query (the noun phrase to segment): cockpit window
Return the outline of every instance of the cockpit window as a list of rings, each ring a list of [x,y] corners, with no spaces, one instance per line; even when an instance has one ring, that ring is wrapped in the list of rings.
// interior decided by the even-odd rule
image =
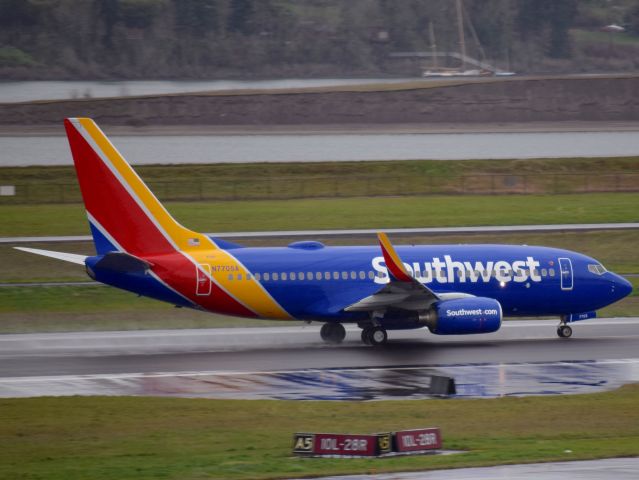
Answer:
[[[588,270],[592,273],[599,275],[603,275],[607,271],[603,265],[599,264],[589,264],[588,266]]]

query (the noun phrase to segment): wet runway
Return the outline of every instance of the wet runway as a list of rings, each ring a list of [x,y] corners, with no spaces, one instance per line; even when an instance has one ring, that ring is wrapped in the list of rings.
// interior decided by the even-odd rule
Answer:
[[[376,474],[374,478],[378,480],[487,480],[516,478],[520,480],[565,480],[569,479],[592,480],[607,480],[613,478],[617,480],[633,480],[637,478],[637,472],[639,468],[639,458],[620,458],[599,460],[511,465],[492,467],[455,469],[423,472],[417,472],[382,474]],[[323,477],[318,480],[362,480],[372,478],[368,475]]]
[[[390,333],[391,343],[384,348],[362,346],[357,327],[349,327],[346,341],[340,346],[326,346],[319,339],[319,326],[267,328],[5,335],[0,336],[0,397],[50,395],[159,395],[224,398],[346,399],[422,398],[427,396],[431,374],[456,378],[458,396],[467,397],[567,393],[580,393],[613,388],[625,383],[639,381],[639,319],[598,319],[574,325],[574,337],[567,340],[555,337],[556,320],[508,321],[498,333],[474,336],[440,337],[421,330]]]

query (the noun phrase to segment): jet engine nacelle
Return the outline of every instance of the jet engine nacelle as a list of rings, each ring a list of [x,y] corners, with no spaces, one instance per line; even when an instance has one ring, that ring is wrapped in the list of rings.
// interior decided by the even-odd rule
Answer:
[[[494,299],[482,297],[467,298],[447,300],[437,302],[422,319],[432,333],[442,335],[475,334],[496,332],[500,327],[502,319],[502,309],[500,303]]]

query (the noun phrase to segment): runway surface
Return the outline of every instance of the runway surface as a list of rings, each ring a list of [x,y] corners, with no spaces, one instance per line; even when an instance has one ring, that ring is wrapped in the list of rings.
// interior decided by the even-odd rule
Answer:
[[[0,397],[83,394],[128,395],[161,395],[221,398],[351,399],[427,398],[431,375],[450,376],[456,378],[458,395],[466,397],[592,392],[639,381],[639,318],[610,318],[575,323],[572,339],[560,339],[555,334],[556,320],[509,321],[494,334],[446,337],[432,335],[425,330],[390,332],[391,343],[382,348],[366,347],[359,341],[359,328],[349,327],[345,343],[336,346],[324,345],[319,338],[319,327],[314,325],[270,328],[189,330],[0,335]]]
[[[573,224],[539,225],[491,226],[432,227],[418,228],[400,228],[382,229],[386,233],[399,236],[420,234],[437,235],[484,233],[519,233],[536,232],[618,230],[635,229],[639,228],[639,223],[601,223],[599,224]],[[352,229],[348,230],[320,230],[286,231],[229,232],[213,233],[205,233],[214,237],[235,239],[258,238],[320,237],[343,237],[367,235],[375,235],[380,229]],[[68,242],[89,241],[93,238],[87,234],[82,236],[38,236],[0,237],[0,244],[11,244],[41,242]]]
[[[569,479],[592,480],[607,480],[613,478],[617,480],[636,480],[639,467],[639,458],[620,458],[613,459],[567,462],[542,463],[518,465],[507,465],[494,467],[472,468],[433,471],[383,474],[375,474],[375,480],[487,480],[516,478],[520,480],[565,480]],[[323,477],[318,480],[362,480],[372,478],[368,475],[343,476]]]

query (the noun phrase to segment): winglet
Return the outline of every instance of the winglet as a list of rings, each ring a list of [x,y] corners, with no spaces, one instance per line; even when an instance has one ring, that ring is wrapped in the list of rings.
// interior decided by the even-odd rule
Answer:
[[[394,248],[386,234],[382,232],[378,232],[378,238],[383,254],[386,265],[391,279],[403,282],[412,282],[413,280]]]

